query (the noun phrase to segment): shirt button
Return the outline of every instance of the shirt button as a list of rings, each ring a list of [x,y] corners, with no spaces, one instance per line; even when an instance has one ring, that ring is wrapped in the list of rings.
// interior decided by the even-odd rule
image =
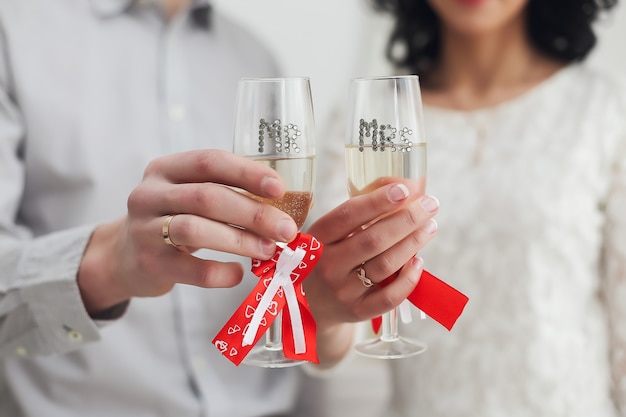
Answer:
[[[175,105],[170,107],[169,112],[170,119],[173,121],[181,121],[185,118],[186,114],[186,110],[183,106]]]
[[[25,357],[28,355],[28,352],[26,348],[22,346],[16,348],[15,352],[18,356]]]
[[[67,336],[70,341],[76,343],[82,342],[83,338],[83,335],[79,332],[75,330],[71,330],[67,332]]]

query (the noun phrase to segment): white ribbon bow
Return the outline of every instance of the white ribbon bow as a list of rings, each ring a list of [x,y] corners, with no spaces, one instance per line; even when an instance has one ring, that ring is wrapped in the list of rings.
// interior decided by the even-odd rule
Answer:
[[[291,320],[294,342],[295,353],[298,354],[306,352],[306,345],[303,326],[295,288],[291,279],[291,274],[300,264],[306,254],[305,250],[299,247],[294,250],[285,245],[280,245],[283,249],[277,261],[275,273],[259,302],[250,322],[248,329],[244,336],[242,346],[251,345],[254,341],[262,320],[274,297],[282,286],[284,293]]]

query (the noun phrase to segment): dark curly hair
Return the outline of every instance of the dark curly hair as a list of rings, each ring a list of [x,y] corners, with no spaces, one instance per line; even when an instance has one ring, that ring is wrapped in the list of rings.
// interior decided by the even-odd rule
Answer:
[[[617,4],[618,0],[529,0],[526,7],[528,32],[530,40],[534,47],[548,56],[567,63],[583,60],[593,48],[597,40],[592,25],[602,11],[608,10]],[[395,23],[388,42],[386,53],[388,59],[398,68],[405,68],[426,76],[439,56],[441,46],[440,31],[440,19],[426,0],[370,0],[375,10],[389,13],[394,17]]]

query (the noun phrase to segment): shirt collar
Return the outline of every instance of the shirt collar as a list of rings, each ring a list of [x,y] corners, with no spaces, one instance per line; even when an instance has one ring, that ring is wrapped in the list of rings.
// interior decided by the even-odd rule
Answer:
[[[211,23],[212,11],[211,0],[193,0],[191,8],[191,15],[193,20],[195,24],[201,27],[206,29],[210,28]]]
[[[133,2],[135,0],[91,0],[92,7],[96,14],[103,17],[112,17],[120,14],[127,10]]]
[[[96,14],[102,17],[113,17],[123,13],[136,1],[143,1],[141,0],[91,0],[92,7]],[[212,9],[210,0],[192,0],[190,8],[190,12],[193,22],[201,27],[210,28],[211,14]]]

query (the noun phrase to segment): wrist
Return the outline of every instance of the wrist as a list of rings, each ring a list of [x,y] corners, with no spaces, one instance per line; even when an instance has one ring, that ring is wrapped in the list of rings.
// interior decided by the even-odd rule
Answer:
[[[352,347],[355,330],[355,323],[338,323],[338,324],[323,326],[318,326],[317,331],[317,337],[318,355],[321,368],[328,368],[333,366],[342,360],[349,352]]]
[[[88,313],[93,317],[118,305],[130,299],[130,295],[126,294],[123,288],[115,283],[114,261],[117,257],[114,250],[116,233],[121,224],[121,220],[114,223],[98,226],[94,231],[85,249],[78,271],[77,282],[84,305]]]

